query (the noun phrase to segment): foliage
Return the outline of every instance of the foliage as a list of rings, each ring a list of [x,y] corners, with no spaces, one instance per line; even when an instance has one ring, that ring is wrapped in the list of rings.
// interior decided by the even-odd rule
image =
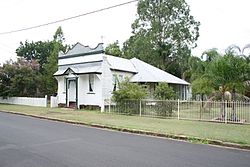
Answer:
[[[202,58],[205,58],[204,62],[196,58],[192,58],[193,60],[189,62],[189,67],[190,65],[189,71],[186,71],[188,77],[190,77],[190,81],[192,81],[193,94],[199,94],[203,95],[204,94],[208,95],[212,93],[212,89],[213,90],[220,92],[222,100],[224,99],[224,94],[227,90],[231,92],[234,100],[234,95],[236,91],[243,94],[246,89],[245,82],[250,79],[249,74],[249,64],[246,60],[246,56],[242,56],[236,51],[240,48],[234,46],[230,46],[226,51],[225,55],[220,54],[216,49],[211,49],[206,51],[202,54]]]
[[[46,41],[28,42],[27,40],[23,43],[24,42],[20,42],[20,46],[16,49],[17,56],[18,56],[21,58],[25,58],[26,60],[30,60],[34,59],[38,61],[40,65],[40,72],[43,72],[44,68],[44,64],[48,63],[47,62],[47,59],[49,55],[53,49],[53,46],[51,41]]]
[[[225,55],[219,57],[210,63],[207,69],[207,77],[209,77],[212,81],[213,87],[217,90],[221,90],[222,96],[226,90],[231,91],[234,89],[236,89],[240,92],[244,91],[243,90],[244,85],[244,81],[247,81],[249,76],[248,77],[249,69],[249,64],[246,63],[243,58],[237,56],[231,55]]]
[[[105,54],[110,55],[117,56],[118,57],[122,57],[122,52],[120,48],[118,40],[117,41],[108,45],[105,49]]]
[[[44,89],[45,94],[52,94],[56,92],[57,90],[57,82],[53,75],[57,70],[58,65],[57,62],[59,50],[59,44],[56,42],[54,42],[54,45],[52,53],[50,54],[48,58],[48,62],[45,64],[44,69],[45,69],[44,71],[45,75],[43,75],[43,80],[45,91]]]
[[[11,96],[43,96],[46,94],[52,94],[56,92],[57,87],[57,83],[53,75],[57,69],[57,61],[59,50],[64,52],[70,47],[63,44],[64,40],[63,32],[60,26],[55,33],[52,41],[45,41],[31,42],[25,41],[25,43],[21,42],[19,47],[16,50],[16,52],[19,57],[17,61],[9,61],[2,65],[4,66],[0,68],[0,96],[6,97]]]
[[[183,79],[185,79],[187,81],[191,82],[197,79],[198,78],[199,78],[204,74],[205,68],[205,62],[204,62],[199,58],[194,56],[190,56],[188,60],[188,66],[186,70],[183,74]]]
[[[202,78],[198,78],[192,82],[191,86],[192,88],[192,93],[195,95],[200,94],[202,97],[202,101],[203,99],[203,95],[208,95],[212,93],[213,89],[212,84],[212,80],[204,77]]]
[[[141,86],[135,83],[131,83],[127,78],[125,81],[121,82],[119,86],[119,90],[113,92],[113,99],[114,101],[119,103],[124,101],[127,100],[137,100],[145,98],[147,95],[147,90]]]
[[[13,96],[39,96],[40,94],[39,89],[41,85],[38,83],[40,83],[38,71],[39,71],[39,64],[34,60],[32,60],[18,59],[17,62],[10,61],[2,65],[4,66],[0,69],[0,96],[4,97]]]
[[[119,84],[119,89],[113,92],[113,96],[112,97],[113,99],[116,103],[119,109],[118,113],[119,112],[131,114],[134,114],[138,112],[139,111],[138,104],[139,104],[137,100],[139,100],[145,98],[147,95],[147,90],[140,85],[139,85],[135,83],[131,83],[127,77],[124,81]],[[126,109],[125,108],[126,105],[124,104],[129,104],[130,107]]]
[[[39,92],[43,94],[43,95],[47,94],[51,94],[55,93],[57,88],[57,84],[56,80],[53,75],[57,70],[57,63],[58,55],[59,51],[66,52],[69,48],[69,46],[63,44],[64,40],[64,35],[61,27],[58,27],[58,28],[55,33],[52,41],[45,41],[31,42],[25,41],[25,43],[21,42],[20,41],[20,45],[16,50],[17,55],[21,58],[23,58],[28,61],[32,61],[34,60],[38,62],[39,64],[39,70],[37,74],[37,75],[41,76],[39,78]]]
[[[63,36],[63,32],[61,27],[59,27],[56,31],[53,37],[53,40],[51,41],[44,41],[30,42],[26,40],[23,44],[23,42],[20,42],[20,46],[16,49],[17,56],[21,58],[23,58],[27,60],[31,60],[34,59],[39,62],[40,66],[40,70],[39,70],[42,74],[44,71],[44,67],[46,63],[50,63],[48,62],[48,58],[55,49],[55,44],[53,43],[57,42],[61,51],[66,52],[69,47],[68,45],[63,45],[64,38]]]
[[[59,42],[57,43],[63,44],[64,40],[65,40],[63,31],[61,27],[62,26],[59,26],[56,31],[53,37],[53,41]],[[63,46],[61,44],[61,49],[63,50]]]
[[[154,96],[156,99],[163,100],[170,99],[174,98],[175,93],[173,89],[166,83],[159,83],[156,87],[154,94]]]
[[[201,57],[205,59],[206,62],[210,62],[221,56],[216,48],[212,48],[214,49],[210,49],[203,52]]]
[[[58,68],[58,62],[57,64],[58,57],[58,53],[61,51],[65,51],[68,46],[66,44],[65,46],[63,45],[64,37],[61,27],[59,27],[56,31],[54,37],[53,35],[54,40],[52,42],[53,48],[48,57],[47,58],[47,62],[44,66],[44,73],[43,77],[44,89],[45,94],[54,94],[57,90],[57,82],[53,75],[57,70]]]
[[[188,4],[183,0],[162,0],[158,1],[144,0],[140,0],[138,4],[137,12],[138,16],[132,25],[133,32],[132,30],[133,35],[124,43],[124,56],[129,57],[136,56],[142,60],[178,76],[182,77],[183,72],[186,70],[188,58],[190,57],[191,52],[191,48],[196,46],[195,43],[199,35],[198,30],[199,24],[190,14],[190,10]]]

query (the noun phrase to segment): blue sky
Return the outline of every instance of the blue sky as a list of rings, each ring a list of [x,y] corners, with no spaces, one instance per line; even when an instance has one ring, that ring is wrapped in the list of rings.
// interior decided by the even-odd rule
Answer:
[[[48,40],[52,39],[54,33],[58,26],[62,26],[65,36],[67,44],[73,44],[77,42],[94,47],[100,42],[107,44],[119,40],[122,44],[131,34],[131,23],[134,21],[136,13],[136,3],[135,3],[107,11],[83,17],[73,20],[41,28],[5,35],[0,35],[0,53],[1,57],[0,62],[1,64],[7,60],[11,59],[15,59],[15,50],[19,45],[20,41],[29,41]],[[200,31],[200,37],[198,41],[198,47],[192,51],[194,55],[199,56],[204,50],[217,47],[221,52],[233,43],[242,47],[250,42],[250,24],[249,20],[250,12],[249,8],[250,4],[250,0],[186,0],[191,9],[191,13],[197,20],[201,22]],[[98,9],[127,1],[129,0],[79,0],[55,0],[51,1],[47,0],[40,1],[28,0],[9,0],[1,2],[0,19],[1,23],[0,32],[4,32],[40,24],[80,14]]]

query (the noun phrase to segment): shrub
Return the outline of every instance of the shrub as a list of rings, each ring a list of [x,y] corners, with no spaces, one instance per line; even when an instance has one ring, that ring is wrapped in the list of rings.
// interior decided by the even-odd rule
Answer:
[[[166,83],[159,83],[159,85],[157,85],[154,93],[154,97],[159,100],[163,100],[175,98],[174,97],[175,94],[173,89],[171,88],[173,87],[168,87],[170,86]]]
[[[138,101],[139,100],[145,98],[147,95],[147,90],[141,86],[135,83],[130,83],[128,79],[125,79],[125,81],[120,83],[119,85],[119,89],[118,90],[113,92],[113,100],[116,102],[118,111],[125,113],[132,114],[134,114],[138,112],[138,106],[134,104],[139,104]],[[126,105],[129,105],[129,107],[126,107]],[[131,105],[132,103],[133,101],[133,105]]]
[[[135,83],[130,83],[128,79],[124,79],[126,80],[122,82],[119,84],[119,90],[113,92],[113,100],[116,102],[121,102],[125,100],[137,100],[145,98],[147,95],[147,90],[145,89],[141,86]]]
[[[175,94],[173,89],[166,83],[159,83],[159,85],[157,85],[155,90],[154,97],[159,100],[165,100],[174,98],[174,96]],[[174,108],[174,103],[173,103],[170,101],[158,101],[157,104],[158,109],[157,110],[157,114],[160,116],[172,116]]]

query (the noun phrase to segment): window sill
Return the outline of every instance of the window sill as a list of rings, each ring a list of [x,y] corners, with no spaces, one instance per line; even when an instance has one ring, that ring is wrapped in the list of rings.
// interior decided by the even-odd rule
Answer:
[[[86,94],[96,94],[93,92],[89,92]]]

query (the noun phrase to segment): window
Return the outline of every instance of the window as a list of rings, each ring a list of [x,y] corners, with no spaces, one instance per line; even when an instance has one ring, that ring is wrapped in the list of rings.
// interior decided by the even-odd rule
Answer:
[[[89,92],[93,92],[94,88],[94,74],[89,74]]]
[[[118,84],[117,79],[117,75],[115,74],[113,74],[113,79],[112,77],[113,85],[113,91],[116,91],[117,89],[117,82]]]
[[[123,75],[119,75],[119,82],[122,82],[124,80]]]

